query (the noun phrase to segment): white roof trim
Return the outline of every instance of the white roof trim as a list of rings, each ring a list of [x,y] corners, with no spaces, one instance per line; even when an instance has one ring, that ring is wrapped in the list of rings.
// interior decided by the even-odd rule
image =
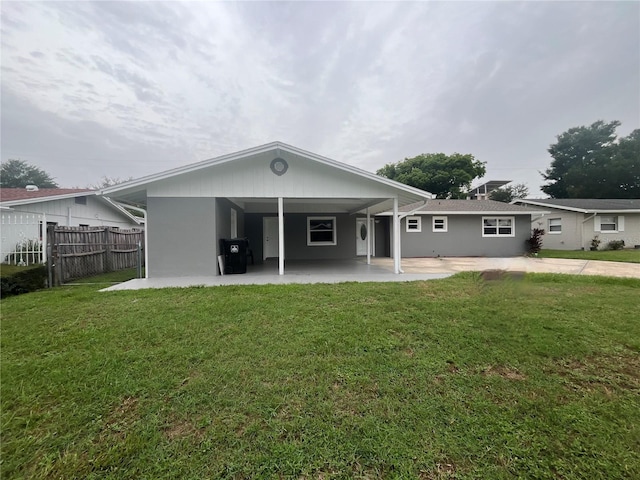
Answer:
[[[44,196],[38,197],[4,201],[0,202],[2,206],[17,206],[36,203],[58,200],[60,200],[78,197],[96,195],[97,197],[98,191],[85,191],[87,192],[68,193],[70,194],[56,195]]]
[[[98,196],[98,198],[102,200],[110,206],[114,208],[127,217],[132,221],[138,225],[142,225],[144,223],[143,219],[139,218],[132,214],[124,208],[119,204],[115,202],[108,197]]]
[[[442,216],[451,215],[542,215],[552,213],[548,211],[540,211],[536,210],[526,211],[493,211],[489,210],[477,211],[458,211],[436,210],[432,211],[426,210],[419,210],[410,214],[415,215],[438,215]],[[384,212],[378,215],[381,216],[386,215],[391,216],[393,212]]]
[[[510,202],[512,204],[524,203],[527,204],[542,207],[552,208],[569,211],[588,214],[589,213],[640,213],[640,209],[588,209],[573,207],[571,207],[554,204],[539,202],[534,201],[536,200],[517,199]]]
[[[79,197],[97,196],[96,198],[126,217],[131,221],[141,226],[140,220],[135,216],[115,203],[110,198],[103,196],[99,196],[96,191],[87,191],[85,192],[81,192],[59,195],[15,200],[1,202],[0,206],[2,210],[12,210],[11,207],[41,203],[52,201],[63,200]]]
[[[217,165],[219,165],[239,159],[277,149],[301,156],[344,171],[352,173],[426,199],[430,199],[434,196],[430,193],[375,174],[347,164],[340,162],[279,142],[273,142],[268,144],[221,156],[154,174],[145,177],[102,189],[100,195],[107,195],[132,188],[144,186],[150,183]]]

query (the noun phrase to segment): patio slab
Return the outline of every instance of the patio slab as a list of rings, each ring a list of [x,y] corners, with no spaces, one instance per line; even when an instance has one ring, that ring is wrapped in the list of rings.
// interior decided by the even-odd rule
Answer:
[[[553,273],[583,275],[595,275],[634,278],[640,278],[640,264],[588,260],[514,257],[487,258],[479,257],[406,258],[402,260],[403,274],[393,274],[393,259],[376,257],[369,266],[362,260],[343,261],[287,262],[284,275],[278,275],[276,263],[269,261],[261,265],[249,266],[247,274],[215,276],[156,278],[152,279],[136,279],[106,288],[100,291],[134,290],[149,288],[161,288],[205,286],[284,284],[300,284],[358,282],[402,282],[428,280],[444,278],[463,271],[503,270],[514,272]]]

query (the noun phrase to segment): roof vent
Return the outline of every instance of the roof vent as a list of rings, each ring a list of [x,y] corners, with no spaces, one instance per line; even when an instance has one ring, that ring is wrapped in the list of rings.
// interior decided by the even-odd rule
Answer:
[[[26,185],[26,190],[30,192],[37,191],[39,190],[38,186],[34,185]]]

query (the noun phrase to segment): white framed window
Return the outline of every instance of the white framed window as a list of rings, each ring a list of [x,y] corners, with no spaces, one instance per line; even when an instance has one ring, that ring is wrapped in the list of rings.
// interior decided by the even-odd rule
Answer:
[[[406,232],[421,232],[421,222],[422,218],[419,216],[411,216],[406,218]]]
[[[482,217],[482,224],[483,228],[482,233],[483,237],[515,237],[515,217]]]
[[[307,217],[307,246],[326,246],[337,245],[337,240],[336,217],[324,216],[317,216],[313,217]]]
[[[562,233],[562,219],[560,218],[550,218],[548,221],[548,233],[553,234],[558,234]]]
[[[605,233],[616,233],[624,231],[624,216],[606,215],[597,215],[594,220],[594,230],[598,232]]]
[[[433,232],[447,232],[448,230],[448,217],[444,216],[436,216],[432,217],[432,228]]]

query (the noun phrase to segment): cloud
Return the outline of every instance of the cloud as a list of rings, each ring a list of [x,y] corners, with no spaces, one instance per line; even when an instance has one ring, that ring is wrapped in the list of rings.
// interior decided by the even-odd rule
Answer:
[[[525,181],[534,192],[550,159],[545,150],[558,134],[572,126],[589,124],[598,119],[621,120],[628,131],[640,127],[640,5],[636,2],[380,2],[306,2],[188,3],[174,2],[2,2],[2,154],[26,152],[35,164],[47,162],[63,183],[83,185],[96,179],[82,177],[97,171],[109,176],[137,176],[130,169],[147,173],[273,141],[279,140],[374,171],[386,163],[425,152],[470,153],[487,162],[489,176]]]

